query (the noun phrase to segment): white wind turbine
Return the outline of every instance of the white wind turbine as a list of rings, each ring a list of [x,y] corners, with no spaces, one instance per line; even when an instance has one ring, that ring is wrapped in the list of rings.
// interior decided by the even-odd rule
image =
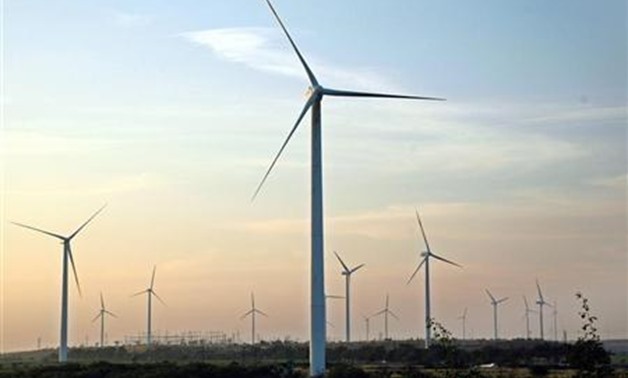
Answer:
[[[348,268],[348,267],[340,257],[336,251],[333,252],[342,266],[343,270],[341,274],[345,277],[345,286],[346,310],[345,308],[346,315],[346,342],[351,342],[350,333],[351,327],[350,318],[350,283],[351,275],[364,266],[366,264],[361,264],[351,269]]]
[[[421,253],[422,260],[421,261],[407,282],[408,285],[416,275],[422,266],[425,265],[425,347],[429,348],[431,341],[431,312],[430,289],[430,278],[429,261],[431,257],[449,264],[462,268],[462,266],[454,262],[437,255],[432,252],[427,239],[418,210],[415,210],[417,219],[422,235],[426,247],[426,251]]]
[[[61,320],[60,343],[58,358],[59,362],[67,362],[68,345],[67,343],[68,337],[68,332],[67,328],[68,322],[68,259],[71,264],[79,295],[81,295],[81,290],[73,257],[71,247],[71,242],[74,237],[107,206],[104,205],[89,218],[75,231],[67,237],[37,228],[20,223],[12,222],[13,224],[54,237],[61,240],[63,245],[62,287],[61,292],[62,296],[61,301]]]
[[[490,292],[487,288],[486,292],[490,298],[492,306],[493,306],[494,324],[494,339],[497,340],[498,338],[498,322],[497,309],[498,305],[508,300],[508,297],[500,298],[502,299],[496,300],[495,298]]]
[[[384,309],[370,316],[373,317],[381,315],[384,315],[384,336],[385,340],[388,340],[388,316],[389,314],[395,318],[395,319],[399,320],[398,316],[393,312],[389,309],[389,296],[390,295],[386,294],[386,298],[385,305]]]
[[[544,338],[543,311],[543,306],[547,305],[551,307],[550,303],[546,302],[543,297],[541,289],[537,278],[536,283],[538,294],[538,298],[536,302],[539,306],[540,331],[540,337],[542,341]]]
[[[250,315],[251,316],[252,324],[251,344],[255,344],[256,326],[256,314],[259,314],[268,317],[268,315],[262,311],[256,308],[255,305],[254,293],[251,293],[251,309],[240,317],[243,319]]]
[[[462,340],[465,340],[466,338],[466,326],[467,312],[467,308],[465,308],[462,315],[458,317],[462,322]]]
[[[362,92],[326,88],[321,85],[308,65],[269,0],[265,0],[279,25],[283,31],[304,69],[310,83],[307,100],[296,121],[263,177],[252,198],[256,197],[280,156],[307,112],[311,109],[311,129],[312,134],[311,147],[312,151],[311,165],[311,243],[310,304],[311,308],[310,321],[310,376],[319,376],[325,374],[325,350],[326,334],[324,272],[324,257],[322,173],[321,132],[321,103],[324,96],[409,99],[420,100],[443,100],[439,98]]]
[[[530,340],[531,332],[530,334],[529,315],[531,313],[535,313],[537,312],[529,308],[528,302],[526,297],[524,296],[523,295],[523,299],[525,307],[525,311],[526,329],[526,338]]]
[[[101,307],[98,314],[92,321],[93,322],[94,322],[100,318],[101,322],[100,337],[100,348],[104,347],[105,323],[105,319],[106,315],[117,317],[116,315],[105,308],[105,306],[103,296],[101,291],[100,296]]]
[[[165,303],[154,290],[154,284],[155,278],[156,266],[154,266],[152,273],[150,285],[147,289],[134,294],[131,296],[137,296],[146,293],[147,295],[147,346],[150,346],[152,342],[152,296],[155,296],[163,305],[167,305]]]

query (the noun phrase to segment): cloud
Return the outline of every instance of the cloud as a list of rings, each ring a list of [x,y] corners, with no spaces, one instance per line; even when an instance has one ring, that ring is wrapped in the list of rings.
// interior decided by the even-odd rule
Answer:
[[[262,28],[249,27],[245,28],[231,28],[213,29],[183,33],[181,36],[194,43],[208,48],[221,58],[230,61],[244,64],[254,69],[296,78],[305,79],[306,75],[297,58],[286,40],[280,39],[281,34],[273,28]],[[394,90],[396,86],[372,69],[361,67],[347,69],[333,66],[318,59],[310,54],[304,54],[309,65],[320,80],[334,85],[349,86],[356,89]]]

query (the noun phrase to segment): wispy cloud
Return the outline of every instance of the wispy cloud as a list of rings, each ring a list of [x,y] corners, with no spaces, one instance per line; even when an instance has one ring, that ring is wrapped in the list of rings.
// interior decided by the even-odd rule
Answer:
[[[302,79],[306,78],[304,71],[288,43],[281,38],[281,34],[276,29],[247,27],[248,28],[233,28],[213,29],[183,33],[183,37],[194,43],[208,48],[223,59],[247,65],[254,69]],[[327,63],[308,53],[304,53],[309,64],[319,79],[331,85],[347,86],[360,89],[395,90],[395,85],[371,68],[361,67],[342,68]]]

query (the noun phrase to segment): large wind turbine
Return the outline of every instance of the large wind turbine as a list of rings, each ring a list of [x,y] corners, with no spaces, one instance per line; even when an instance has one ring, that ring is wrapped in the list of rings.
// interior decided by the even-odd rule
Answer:
[[[149,288],[134,294],[131,296],[137,296],[146,293],[147,295],[147,346],[150,346],[152,342],[152,296],[155,296],[164,306],[165,303],[154,290],[154,282],[155,278],[156,266],[154,266],[152,273],[151,280]]]
[[[496,300],[495,298],[490,292],[487,288],[486,292],[490,298],[492,306],[493,306],[494,324],[494,339],[497,340],[498,338],[498,330],[497,311],[497,306],[502,303],[509,299],[507,298],[509,297],[500,298],[502,299]]]
[[[71,247],[71,242],[74,237],[105,208],[105,204],[90,217],[75,231],[67,237],[20,223],[12,222],[13,224],[54,237],[61,240],[63,245],[62,287],[61,291],[62,295],[61,304],[61,320],[60,343],[58,358],[59,362],[66,362],[68,348],[67,341],[68,331],[67,333],[68,315],[68,260],[70,261],[72,268],[79,295],[81,295],[81,290],[73,257]]]
[[[262,311],[256,308],[255,305],[254,293],[251,293],[251,309],[240,317],[243,319],[250,315],[251,316],[252,324],[252,333],[251,344],[255,344],[256,326],[256,314],[260,314],[264,316],[268,317],[268,315]]]
[[[325,96],[354,97],[389,98],[423,100],[443,100],[439,98],[362,92],[326,88],[321,85],[308,65],[269,0],[265,0],[279,25],[283,31],[305,71],[310,83],[308,97],[298,117],[255,191],[252,199],[256,197],[280,156],[307,112],[311,109],[311,120],[312,134],[311,147],[312,151],[311,162],[311,265],[310,304],[311,308],[310,331],[310,376],[319,376],[325,374],[325,345],[326,335],[324,273],[323,198],[322,190],[321,121],[321,102]]]
[[[436,259],[461,268],[460,265],[435,254],[431,251],[418,210],[415,210],[416,216],[427,251],[420,253],[423,258],[407,282],[409,284],[424,264],[425,266],[425,347],[429,348],[431,341],[431,323],[430,288],[429,261],[432,257]]]
[[[523,299],[525,307],[525,311],[526,329],[526,338],[530,340],[531,332],[530,334],[529,315],[530,313],[534,313],[537,312],[529,308],[528,302],[526,297],[524,296],[523,295]]]
[[[465,308],[463,314],[457,318],[462,321],[462,340],[465,340],[466,338],[466,326],[467,312],[467,308]]]
[[[346,295],[345,293],[346,303],[346,342],[351,342],[350,333],[351,328],[350,321],[350,281],[351,275],[364,266],[366,264],[361,264],[351,269],[345,264],[336,251],[333,252],[342,266],[343,270],[341,274],[345,276],[345,286]]]
[[[547,305],[551,307],[550,303],[546,302],[543,297],[540,285],[539,284],[538,280],[536,280],[536,284],[538,293],[538,298],[536,302],[539,306],[539,310],[540,330],[540,337],[542,341],[544,338],[543,311],[543,306]]]
[[[373,317],[378,316],[383,314],[384,316],[384,325],[385,330],[384,335],[385,340],[388,340],[388,316],[389,314],[395,318],[395,319],[399,320],[398,316],[392,312],[389,308],[389,296],[388,294],[386,295],[385,308],[380,311],[370,316]]]
[[[104,337],[105,331],[104,333],[105,323],[105,316],[107,315],[115,317],[117,317],[116,315],[105,308],[105,306],[103,296],[101,291],[100,296],[101,307],[98,314],[92,321],[93,322],[94,322],[100,318],[101,322],[100,339],[100,348],[104,347]]]

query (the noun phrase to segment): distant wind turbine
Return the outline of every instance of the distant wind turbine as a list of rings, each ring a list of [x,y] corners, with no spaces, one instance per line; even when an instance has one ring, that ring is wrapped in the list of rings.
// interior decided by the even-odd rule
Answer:
[[[147,341],[147,346],[150,346],[152,342],[152,296],[154,296],[164,305],[166,304],[155,291],[154,288],[155,275],[156,271],[156,266],[154,266],[152,273],[151,280],[149,288],[134,294],[131,296],[137,296],[146,293],[147,295]]]
[[[365,330],[366,334],[365,334],[367,343],[370,339],[370,318],[372,317],[364,316],[364,315],[362,316],[365,322]]]
[[[373,317],[381,315],[384,315],[384,321],[385,331],[384,329],[385,340],[388,340],[389,336],[388,335],[388,316],[389,314],[395,318],[395,319],[399,320],[398,316],[392,312],[389,308],[389,296],[390,295],[386,294],[386,298],[385,305],[384,309],[370,316]]]
[[[256,326],[256,314],[259,314],[268,317],[268,315],[255,307],[255,302],[254,293],[251,293],[251,309],[240,317],[243,319],[250,315],[251,316],[252,324],[251,340],[251,344],[255,344]]]
[[[535,313],[537,312],[529,308],[528,302],[526,297],[524,296],[523,295],[523,299],[525,307],[525,311],[526,329],[526,338],[530,340],[531,332],[530,334],[529,315],[531,313]]]
[[[311,163],[311,243],[310,304],[311,308],[310,341],[310,375],[315,377],[325,374],[326,320],[325,316],[324,257],[322,173],[321,132],[321,103],[324,96],[386,98],[423,100],[443,100],[439,98],[362,92],[332,89],[323,87],[319,82],[310,68],[269,0],[266,1],[270,9],[293,49],[305,71],[310,83],[308,97],[298,117],[255,191],[252,199],[255,199],[280,156],[307,112],[311,109],[311,117],[312,137],[311,146],[312,152]]]
[[[105,308],[105,306],[103,296],[101,291],[100,296],[101,307],[98,314],[92,321],[93,322],[94,322],[100,318],[101,322],[100,339],[100,346],[104,348],[105,342],[105,319],[106,315],[112,316],[113,317],[117,317],[116,315]]]
[[[557,318],[557,313],[558,315],[557,308],[557,303],[558,302],[554,301],[553,308],[553,317],[554,335],[554,341],[558,341]]]
[[[462,322],[462,340],[465,340],[466,338],[466,326],[467,312],[467,308],[465,308],[462,315],[458,317]]]
[[[509,299],[507,298],[509,297],[500,298],[502,299],[496,300],[495,298],[490,292],[487,288],[486,292],[490,298],[492,306],[493,306],[494,324],[494,339],[497,340],[498,338],[498,325],[497,306],[502,303]]]
[[[540,285],[539,284],[538,280],[537,278],[536,283],[538,294],[538,298],[536,302],[539,306],[539,310],[540,332],[540,337],[542,341],[544,338],[544,334],[543,313],[543,306],[547,305],[551,307],[550,303],[549,303],[544,300]]]
[[[76,269],[72,254],[71,245],[71,240],[107,206],[105,204],[83,223],[78,229],[68,236],[64,236],[37,228],[20,223],[10,222],[16,225],[25,228],[51,236],[61,240],[63,245],[63,257],[62,280],[61,319],[60,344],[58,358],[59,362],[67,362],[68,345],[67,343],[68,333],[67,329],[68,319],[68,260],[70,261],[72,268],[79,295],[81,295],[81,291]]]
[[[430,278],[429,261],[431,257],[449,264],[462,268],[461,265],[437,255],[431,251],[421,219],[418,210],[415,210],[416,216],[422,235],[426,247],[426,251],[421,253],[422,260],[421,261],[407,282],[408,285],[416,275],[422,266],[425,265],[425,347],[429,348],[431,341],[431,327],[430,323],[431,319],[430,285]]]
[[[336,251],[333,252],[342,266],[343,270],[341,274],[345,277],[345,284],[346,310],[345,308],[346,316],[346,343],[351,341],[350,333],[351,329],[351,325],[350,320],[351,320],[350,311],[350,283],[351,275],[364,266],[366,264],[361,264],[357,266],[350,269],[349,268],[340,257]]]

